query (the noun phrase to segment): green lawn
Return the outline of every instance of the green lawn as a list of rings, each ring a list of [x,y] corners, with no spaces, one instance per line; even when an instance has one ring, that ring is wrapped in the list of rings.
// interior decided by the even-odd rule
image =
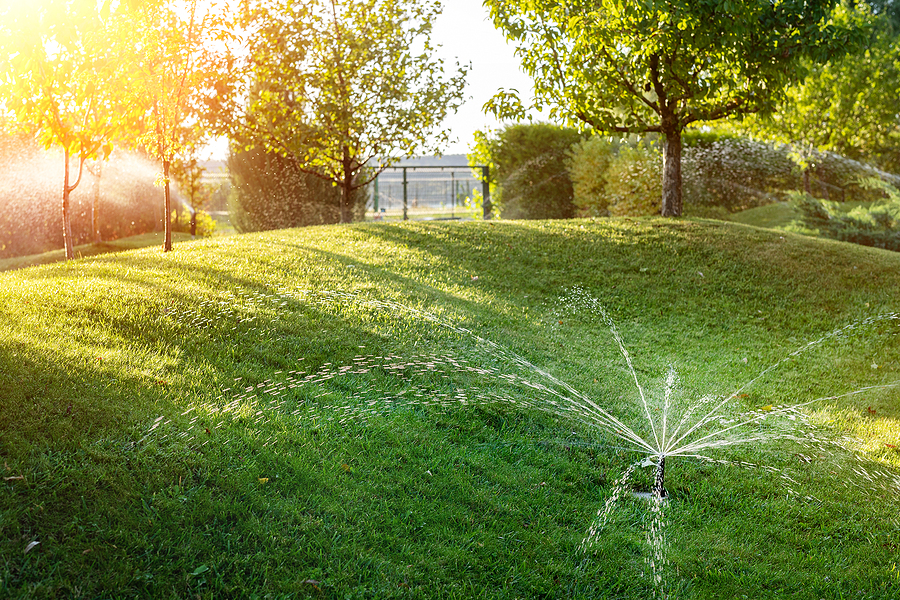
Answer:
[[[408,222],[319,227],[180,243],[171,254],[150,248],[0,274],[0,598],[45,598],[900,598],[900,390],[884,385],[900,380],[900,254],[712,220],[621,219],[548,222]],[[648,438],[647,413],[660,425],[668,373],[677,372],[669,429],[703,399],[710,408],[738,390],[706,432],[744,414],[765,416],[725,437],[755,441],[702,452],[708,459],[672,457],[666,462],[669,499],[657,514],[646,501],[613,497],[623,472],[642,456],[593,424],[585,409],[588,399]],[[635,367],[632,375],[594,300],[608,310]],[[748,387],[740,387],[812,340],[851,324],[772,369]],[[653,469],[638,467],[626,490],[647,489]],[[582,544],[604,506],[609,509],[588,550]],[[795,414],[779,408],[818,399]],[[645,409],[633,377],[647,393]]]

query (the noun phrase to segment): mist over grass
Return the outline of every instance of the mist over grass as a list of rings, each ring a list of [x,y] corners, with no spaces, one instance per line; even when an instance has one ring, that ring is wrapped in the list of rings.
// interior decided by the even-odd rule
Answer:
[[[679,372],[679,402],[731,392],[796,349],[842,326],[897,311],[900,256],[885,251],[713,221],[612,219],[552,222],[391,223],[307,228],[183,243],[168,255],[149,249],[0,274],[0,566],[0,595],[17,598],[130,597],[644,598],[662,594],[678,598],[898,598],[896,493],[889,478],[900,473],[898,392],[889,388],[817,403],[803,410],[823,441],[842,440],[843,446],[800,447],[787,442],[734,446],[714,455],[721,463],[676,458],[669,463],[663,583],[654,585],[647,559],[647,505],[626,499],[619,503],[589,553],[580,549],[586,533],[625,469],[639,457],[585,423],[542,409],[544,395],[461,366],[511,373],[506,350],[565,382],[636,428],[643,422],[637,392],[605,322],[588,312],[565,306],[566,293],[576,286],[601,302],[614,320],[648,394],[659,398],[670,366]],[[900,380],[900,325],[886,318],[840,335],[771,372],[736,398],[739,411],[791,404]],[[647,486],[649,473],[640,469],[633,485]]]

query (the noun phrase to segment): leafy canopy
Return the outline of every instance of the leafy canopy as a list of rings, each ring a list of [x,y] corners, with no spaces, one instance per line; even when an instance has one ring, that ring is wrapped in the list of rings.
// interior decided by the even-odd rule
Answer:
[[[672,127],[680,130],[692,122],[714,120],[730,115],[773,110],[785,86],[804,73],[802,58],[821,63],[863,41],[859,29],[837,25],[831,18],[835,0],[810,1],[792,0],[646,0],[639,2],[616,0],[567,0],[487,0],[494,21],[516,45],[524,70],[535,79],[535,107],[548,107],[551,115],[573,123],[580,121],[602,131],[637,132],[665,132]],[[502,92],[488,103],[488,109],[504,117],[524,117],[524,107],[514,92]]]
[[[859,5],[855,11],[840,15],[862,27],[871,28],[873,33],[863,48],[834,61],[823,64],[809,64],[807,78],[789,87],[778,110],[765,118],[749,118],[737,127],[762,138],[792,145],[792,158],[803,169],[816,168],[815,159],[822,152],[833,151],[854,159],[866,161],[895,172],[900,166],[900,153],[896,150],[900,139],[900,120],[897,109],[897,98],[900,91],[900,46],[897,42],[897,33],[887,13],[875,15],[864,5]]]
[[[109,51],[108,40],[105,24],[94,0],[63,1],[47,0],[43,2],[4,3],[0,8],[0,94],[7,110],[12,113],[19,128],[34,132],[45,147],[59,145],[73,154],[92,158],[102,151],[107,156],[112,148],[109,138],[115,124],[108,111],[110,97],[109,88],[114,70],[114,58]]]

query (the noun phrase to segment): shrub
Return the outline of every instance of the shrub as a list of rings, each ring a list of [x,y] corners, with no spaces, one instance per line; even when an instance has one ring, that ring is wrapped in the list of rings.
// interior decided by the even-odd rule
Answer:
[[[714,207],[724,208],[730,213],[786,199],[793,192],[804,189],[803,176],[790,146],[765,142],[714,132],[686,132],[682,164],[685,207],[700,207],[702,211]],[[876,177],[899,184],[898,177],[879,171],[872,167],[833,153],[814,151],[808,158],[811,164],[809,176],[811,195],[822,199],[842,201],[873,201],[881,197],[877,191],[868,189],[859,182],[865,177]]]
[[[801,212],[804,225],[818,231],[821,236],[863,245],[896,251],[900,251],[900,194],[894,189],[894,194],[886,200],[875,202],[867,206],[858,206],[847,212],[839,210],[837,203],[818,199],[803,193],[792,193],[792,203]]]
[[[573,186],[573,200],[576,210],[576,215],[582,217],[601,217],[609,215],[609,198],[607,192],[607,172],[618,151],[618,140],[598,136],[594,136],[574,145],[569,152],[567,163],[568,172]]]
[[[659,214],[661,210],[662,184],[662,159],[658,152],[642,146],[622,146],[616,156],[611,160],[606,173],[606,193],[609,200],[608,209],[611,216],[641,216]]]
[[[573,145],[585,138],[584,134],[572,128],[562,127],[544,123],[511,125],[491,132],[476,132],[475,143],[469,155],[470,164],[488,164],[491,168],[491,193],[494,210],[504,218],[524,219],[572,218],[575,214],[572,184],[567,167],[568,152]]]
[[[198,209],[196,212],[196,236],[203,237],[213,237],[217,226],[216,222],[207,212]],[[191,233],[191,212],[187,210],[173,211],[172,215],[173,229],[175,231],[187,233]]]
[[[567,163],[574,190],[574,202],[579,216],[639,216],[657,214],[661,207],[661,188],[662,158],[657,150],[652,149],[653,140],[649,138],[635,140],[629,145],[620,139],[595,136],[576,145],[571,149]]]

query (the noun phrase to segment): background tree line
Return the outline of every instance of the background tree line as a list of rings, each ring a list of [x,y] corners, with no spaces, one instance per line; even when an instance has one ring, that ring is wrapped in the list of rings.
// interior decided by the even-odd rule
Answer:
[[[36,3],[4,3],[0,8],[0,95],[9,129],[48,148],[61,149],[59,213],[66,257],[73,257],[75,239],[96,239],[97,226],[90,235],[74,234],[72,196],[85,180],[86,165],[107,160],[116,146],[139,152],[158,163],[166,251],[170,250],[174,221],[172,187],[177,180],[189,205],[199,207],[210,194],[199,187],[197,149],[214,136],[229,136],[233,148],[232,166],[239,175],[235,204],[239,223],[245,228],[270,227],[276,222],[255,210],[267,185],[276,177],[282,180],[272,203],[291,195],[306,204],[295,222],[312,223],[358,219],[361,191],[381,169],[404,157],[437,151],[449,134],[439,126],[447,113],[460,105],[466,67],[447,69],[433,54],[429,36],[440,2],[405,0],[254,0],[206,2],[195,0],[48,0]]]

